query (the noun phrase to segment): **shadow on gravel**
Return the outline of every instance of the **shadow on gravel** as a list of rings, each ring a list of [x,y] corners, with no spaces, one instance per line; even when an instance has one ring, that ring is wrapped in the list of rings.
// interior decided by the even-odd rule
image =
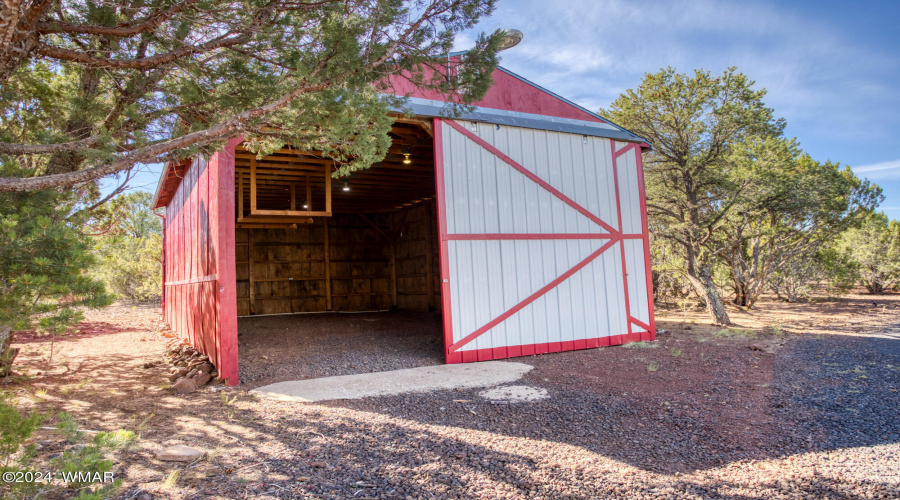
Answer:
[[[810,436],[808,447],[815,450],[829,450],[900,442],[900,340],[872,337],[823,337],[798,339],[778,361],[775,404],[774,414],[803,430],[803,434]]]
[[[890,486],[858,479],[850,483],[835,483],[833,478],[810,475],[801,478],[788,474],[770,475],[771,480],[755,482],[752,469],[741,474],[742,482],[656,475],[637,475],[613,457],[599,455],[581,447],[555,441],[514,439],[498,432],[481,432],[457,427],[431,426],[399,416],[387,418],[382,413],[326,408],[316,405],[277,403],[262,409],[235,408],[229,419],[253,427],[253,434],[235,437],[235,425],[210,421],[202,430],[208,439],[224,444],[239,440],[243,458],[218,469],[212,463],[202,471],[203,480],[184,485],[229,498],[269,495],[274,498],[293,498],[306,495],[318,498],[483,498],[540,496],[544,498],[614,497],[618,498],[687,497],[744,499],[759,498],[758,490],[780,491],[793,497],[806,494],[814,498],[857,498],[861,490],[877,495],[891,492]],[[193,396],[185,408],[201,409],[205,397]]]
[[[658,379],[622,373],[623,378],[635,377],[631,392],[614,392],[602,378],[590,379],[577,360],[587,352],[516,359],[537,365],[520,383],[547,388],[551,398],[529,403],[494,405],[478,395],[478,390],[446,391],[429,394],[410,394],[371,400],[334,402],[329,405],[371,411],[433,425],[443,425],[575,446],[650,471],[670,474],[715,468],[734,462],[772,459],[809,452],[861,447],[900,442],[900,341],[876,338],[818,336],[795,338],[765,366],[765,356],[740,361],[752,351],[746,348],[723,360],[695,360],[708,371],[692,386],[684,383],[682,391],[647,395],[642,386],[652,384],[664,387],[680,374],[674,368]],[[542,366],[543,361],[564,359],[564,367],[555,371],[569,376],[562,380],[543,378],[548,369]],[[760,383],[762,371],[769,373],[770,383]],[[662,361],[667,354],[656,354]]]

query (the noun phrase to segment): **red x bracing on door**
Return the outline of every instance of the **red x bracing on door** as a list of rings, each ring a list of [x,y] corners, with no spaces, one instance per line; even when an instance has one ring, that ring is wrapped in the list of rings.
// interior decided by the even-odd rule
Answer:
[[[647,224],[639,146],[593,137],[473,123],[435,118],[435,152],[446,362],[466,362],[603,346],[654,338]],[[620,196],[620,184],[627,193]]]

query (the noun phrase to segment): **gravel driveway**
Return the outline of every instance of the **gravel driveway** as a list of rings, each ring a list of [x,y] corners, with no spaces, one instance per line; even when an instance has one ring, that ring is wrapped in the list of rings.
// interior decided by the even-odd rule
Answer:
[[[244,459],[249,463],[264,453],[268,470],[255,473],[246,487],[216,490],[218,495],[287,498],[900,498],[900,393],[900,340],[873,337],[768,335],[710,340],[694,331],[676,330],[653,348],[608,348],[516,359],[535,365],[535,369],[516,384],[546,391],[548,398],[530,402],[492,401],[481,397],[478,390],[461,390],[309,405],[260,401],[247,406],[246,415],[268,415],[251,427],[270,438],[265,448]],[[768,347],[784,344],[775,354]]]
[[[162,383],[165,366],[151,366],[163,351],[164,339],[155,335],[155,314],[145,321],[132,310],[104,310],[95,327],[60,343],[60,354],[78,362],[61,364],[50,376],[25,380],[16,390],[24,396],[24,404],[44,412],[68,410],[90,430],[112,430],[124,427],[141,432],[140,446],[117,454],[113,471],[124,481],[120,499],[358,498],[730,498],[900,498],[900,327],[896,314],[853,306],[862,312],[853,318],[860,336],[849,336],[843,320],[841,335],[810,335],[770,328],[756,333],[672,321],[661,324],[672,333],[649,345],[595,349],[514,359],[535,366],[523,379],[508,385],[530,388],[512,392],[546,397],[520,403],[497,393],[485,399],[479,390],[459,390],[319,404],[256,400],[244,387],[174,396]],[[440,341],[416,342],[412,335],[436,330],[434,318],[423,317],[400,347],[386,344],[371,357],[335,352],[336,346],[354,347],[364,316],[349,319],[347,330],[321,339],[310,356],[278,373],[278,344],[285,342],[281,320],[266,320],[257,332],[263,342],[241,354],[255,356],[258,380],[327,370],[366,372],[403,363],[408,354],[415,363],[426,363]],[[152,450],[177,443],[209,452],[202,461],[182,464],[158,461]],[[44,369],[42,339],[34,338],[23,355],[23,368]],[[396,331],[388,315],[383,320],[366,322],[365,331]]]

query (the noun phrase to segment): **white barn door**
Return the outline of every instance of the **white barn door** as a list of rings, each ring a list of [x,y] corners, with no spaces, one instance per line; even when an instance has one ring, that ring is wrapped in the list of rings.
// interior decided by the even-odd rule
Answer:
[[[435,119],[435,151],[446,362],[451,363],[477,361],[602,346],[654,338],[647,230],[639,146],[603,138],[475,122]]]

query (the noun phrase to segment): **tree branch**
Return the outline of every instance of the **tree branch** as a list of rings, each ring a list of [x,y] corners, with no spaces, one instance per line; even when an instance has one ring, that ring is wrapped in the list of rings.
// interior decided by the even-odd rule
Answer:
[[[0,191],[26,191],[51,188],[92,181],[127,168],[137,163],[152,159],[182,148],[205,145],[228,138],[245,122],[266,115],[284,107],[301,95],[310,92],[319,91],[328,88],[333,84],[329,81],[325,81],[318,84],[302,86],[268,104],[248,110],[207,129],[137,149],[113,162],[77,171],[30,178],[0,178]]]
[[[146,21],[136,25],[126,24],[115,27],[75,25],[57,22],[42,22],[37,25],[38,33],[45,34],[68,33],[72,34],[95,35],[119,37],[128,37],[151,31],[165,21],[198,1],[199,0],[187,0],[187,1],[174,5],[168,9],[155,13],[148,17]]]
[[[220,48],[228,47],[248,41],[251,37],[245,34],[229,38],[225,35],[209,42],[199,45],[179,48],[167,53],[143,58],[127,60],[119,60],[93,56],[83,52],[53,46],[38,41],[37,52],[41,55],[59,60],[80,63],[88,67],[123,69],[142,69],[153,68],[163,64],[169,63],[190,55],[204,53]]]

